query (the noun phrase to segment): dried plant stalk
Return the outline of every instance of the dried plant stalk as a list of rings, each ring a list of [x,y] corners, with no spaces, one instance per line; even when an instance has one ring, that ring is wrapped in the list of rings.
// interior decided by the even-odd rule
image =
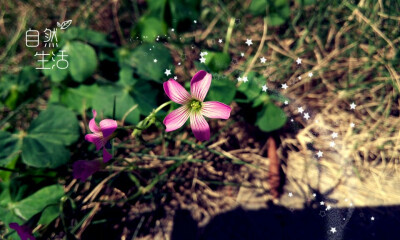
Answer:
[[[280,185],[280,161],[277,154],[277,148],[276,143],[273,137],[269,137],[267,141],[268,152],[269,164],[269,175],[268,180],[270,187],[270,192],[273,198],[275,199],[279,198],[280,193],[279,189]]]

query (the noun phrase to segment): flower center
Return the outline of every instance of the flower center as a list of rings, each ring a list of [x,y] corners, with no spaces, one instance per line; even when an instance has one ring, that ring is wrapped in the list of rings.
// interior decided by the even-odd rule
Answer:
[[[191,99],[193,100],[190,100],[188,105],[190,110],[195,111],[199,111],[202,107],[202,102],[196,99]]]

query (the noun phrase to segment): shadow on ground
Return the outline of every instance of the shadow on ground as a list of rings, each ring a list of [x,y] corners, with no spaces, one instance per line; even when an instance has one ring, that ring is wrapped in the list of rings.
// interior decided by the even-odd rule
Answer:
[[[290,210],[286,208],[269,203],[268,208],[259,210],[245,210],[242,208],[237,208],[231,211],[218,215],[214,218],[204,228],[198,228],[196,222],[191,216],[189,210],[181,210],[177,211],[174,219],[174,227],[171,240],[185,240],[189,239],[198,240],[234,240],[271,239],[275,240],[282,239],[307,239],[305,240],[340,239],[362,240],[367,239],[400,239],[400,206],[395,206],[363,208],[354,207],[346,208],[334,208],[327,210],[319,206],[316,208],[308,207],[302,210]]]

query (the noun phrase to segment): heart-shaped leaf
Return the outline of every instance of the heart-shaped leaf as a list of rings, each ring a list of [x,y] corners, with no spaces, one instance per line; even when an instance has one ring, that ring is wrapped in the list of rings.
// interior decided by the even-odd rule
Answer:
[[[276,130],[282,127],[286,122],[287,118],[285,112],[280,108],[271,102],[270,102],[264,106],[264,110],[258,114],[256,124],[262,131],[269,132]]]
[[[93,100],[93,107],[100,115],[103,114],[104,118],[108,117],[109,118],[113,118],[114,97],[116,97],[115,119],[122,119],[127,112],[137,103],[134,99],[130,94],[131,89],[129,87],[115,86],[105,86],[100,88]],[[139,108],[137,108],[128,114],[125,121],[134,124],[138,123],[140,114]]]
[[[19,155],[19,150],[21,146],[22,141],[21,140],[16,134],[12,134],[8,132],[0,130],[0,150],[1,148],[0,155],[0,165],[4,165],[7,164],[13,159]]]
[[[69,69],[63,69],[56,67],[56,63],[53,61],[49,61],[45,63],[45,69],[42,70],[43,74],[48,77],[49,77],[52,82],[61,82],[67,78],[69,71]],[[68,57],[66,59],[68,62]]]
[[[267,17],[268,25],[271,26],[278,26],[286,22],[290,15],[290,8],[289,4],[287,0],[253,0],[249,8],[250,11],[255,15],[263,15]]]
[[[61,198],[65,194],[62,186],[57,184],[48,186],[41,189],[37,191],[31,195],[17,202],[13,202],[10,197],[9,191],[7,185],[3,184],[2,186],[3,190],[0,195],[0,213],[1,219],[6,226],[12,222],[16,222],[20,224],[28,220],[35,215],[46,209],[54,206],[58,206]],[[53,212],[50,216],[54,218],[56,217],[53,208]],[[46,222],[49,222],[49,217],[47,216]]]
[[[167,33],[167,25],[162,21],[154,17],[143,16],[139,21],[136,27],[137,35],[141,36],[141,39],[145,42],[154,42],[157,37],[157,36],[164,35]]]
[[[61,106],[57,106],[49,106],[47,110],[43,111],[39,115],[31,124],[26,135],[23,140],[22,147],[22,159],[25,164],[36,167],[43,168],[43,167],[54,168],[66,163],[68,160],[70,155],[69,150],[65,148],[66,145],[70,145],[78,139],[79,135],[79,125],[74,113],[66,108]]]
[[[95,31],[90,29],[86,29],[77,27],[70,27],[65,33],[61,35],[61,40],[63,41],[80,40],[91,44],[95,46],[102,47],[115,47],[115,45],[107,40],[107,35],[103,33]]]
[[[133,67],[136,69],[136,73],[143,79],[147,80],[151,80],[162,83],[167,77],[164,73],[167,68],[173,72],[172,58],[168,49],[164,45],[157,43],[152,44],[143,44],[136,48],[131,52],[125,55],[120,57],[120,66],[128,65]]]
[[[76,111],[76,112],[81,113],[86,109],[93,107],[93,99],[96,95],[99,88],[97,84],[87,85],[82,84],[75,88],[70,87],[70,88],[61,89],[57,88],[53,88],[50,102],[58,102],[63,104],[69,108]]]
[[[74,80],[78,82],[82,82],[93,74],[97,68],[98,62],[95,50],[89,45],[82,42],[76,41],[67,42],[63,49],[68,56],[69,66],[68,68],[71,76]]]
[[[205,57],[205,64],[213,71],[218,72],[224,70],[228,68],[231,62],[231,58],[230,58],[229,54],[220,52],[208,52],[208,53]]]
[[[227,78],[227,77],[219,75],[213,75],[213,79],[210,88],[209,92],[207,94],[206,101],[218,101],[226,104],[230,104],[233,100],[234,97],[236,93],[236,88],[235,83]]]

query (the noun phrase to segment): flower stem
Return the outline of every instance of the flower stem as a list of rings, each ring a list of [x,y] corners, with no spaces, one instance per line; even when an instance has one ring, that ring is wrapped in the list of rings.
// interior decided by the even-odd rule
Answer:
[[[139,122],[132,133],[132,136],[136,136],[140,135],[142,130],[146,129],[152,125],[154,123],[155,119],[155,115],[163,108],[167,106],[173,102],[171,101],[169,101],[162,104],[157,108],[150,113],[146,118]]]
[[[149,115],[157,113],[159,111],[166,106],[167,106],[172,103],[173,103],[173,101],[170,101],[166,102],[162,104]]]

